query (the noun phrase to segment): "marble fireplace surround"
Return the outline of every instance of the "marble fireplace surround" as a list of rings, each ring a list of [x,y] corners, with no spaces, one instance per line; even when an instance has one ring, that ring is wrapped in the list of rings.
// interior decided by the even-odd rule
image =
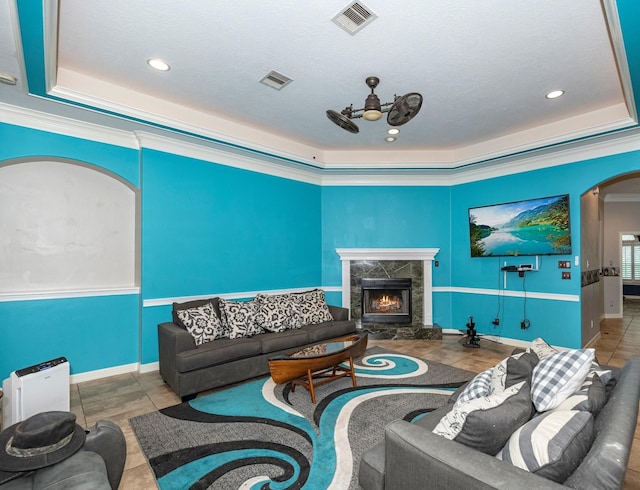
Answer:
[[[423,293],[422,304],[422,325],[427,326],[433,326],[432,275],[433,261],[440,248],[337,248],[336,251],[341,260],[342,266],[342,305],[351,308],[351,263],[359,261],[379,261],[383,263],[387,261],[422,261],[423,269],[422,273],[423,279],[422,289]]]

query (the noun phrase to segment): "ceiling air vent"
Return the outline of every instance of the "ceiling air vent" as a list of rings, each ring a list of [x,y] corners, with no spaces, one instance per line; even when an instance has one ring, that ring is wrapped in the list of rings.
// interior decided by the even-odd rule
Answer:
[[[352,35],[358,32],[377,18],[377,15],[372,12],[368,7],[366,7],[361,3],[356,1],[352,3],[340,12],[334,16],[331,20],[345,31]]]
[[[266,85],[275,89],[279,90],[294,80],[282,74],[272,70],[259,81]]]

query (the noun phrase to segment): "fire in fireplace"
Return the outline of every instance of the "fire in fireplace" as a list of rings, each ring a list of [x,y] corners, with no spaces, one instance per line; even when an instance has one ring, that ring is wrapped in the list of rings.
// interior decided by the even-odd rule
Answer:
[[[361,303],[362,311],[361,319],[363,323],[412,323],[411,304],[411,278],[363,278],[361,286]]]

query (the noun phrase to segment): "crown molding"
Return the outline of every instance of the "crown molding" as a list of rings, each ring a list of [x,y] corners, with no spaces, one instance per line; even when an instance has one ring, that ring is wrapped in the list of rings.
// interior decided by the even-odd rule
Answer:
[[[144,131],[126,131],[24,108],[0,103],[0,122],[138,150],[143,146],[165,152],[182,155],[275,176],[322,186],[449,186],[478,181],[607,156],[640,150],[640,127],[636,127],[612,133],[501,158],[494,161],[471,165],[451,170],[434,169],[362,170],[353,169],[341,171],[324,170],[301,163],[281,160],[274,156],[259,154],[243,148],[214,148],[215,143],[190,136],[171,134],[161,135]]]
[[[74,119],[16,106],[0,103],[0,122],[67,136],[133,149],[140,149],[134,134],[130,131],[120,130]]]
[[[199,143],[174,140],[142,131],[134,131],[135,135],[141,147],[192,158],[232,167],[288,179],[317,185],[321,185],[321,177],[318,170],[310,169],[261,159],[248,155],[235,154],[230,151],[207,147],[205,143]]]

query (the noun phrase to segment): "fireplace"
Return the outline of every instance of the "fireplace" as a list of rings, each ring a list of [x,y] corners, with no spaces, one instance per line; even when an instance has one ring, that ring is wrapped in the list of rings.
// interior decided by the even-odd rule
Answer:
[[[361,315],[362,323],[412,323],[411,297],[411,278],[363,278],[361,285]]]

